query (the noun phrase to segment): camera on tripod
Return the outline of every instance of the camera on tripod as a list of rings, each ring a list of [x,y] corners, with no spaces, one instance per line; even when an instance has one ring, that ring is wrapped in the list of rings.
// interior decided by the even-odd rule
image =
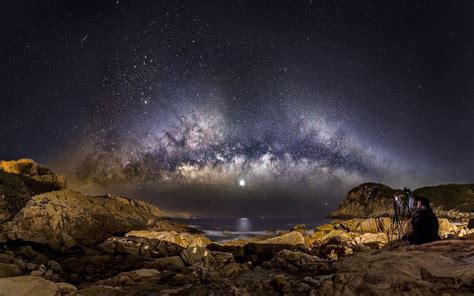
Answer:
[[[406,209],[411,210],[415,208],[415,205],[413,196],[410,189],[406,188],[404,188],[402,193],[393,195],[394,199],[393,201],[394,205],[394,209],[397,213],[398,211]]]
[[[407,224],[415,207],[415,203],[414,198],[410,189],[404,188],[402,192],[398,194],[393,194],[393,214],[391,224],[391,229],[389,237],[390,245],[390,250],[392,247],[392,242],[396,237],[401,238],[406,237],[405,235],[407,231]]]

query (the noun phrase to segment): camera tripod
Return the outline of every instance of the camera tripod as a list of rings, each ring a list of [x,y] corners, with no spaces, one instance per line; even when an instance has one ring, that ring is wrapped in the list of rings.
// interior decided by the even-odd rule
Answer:
[[[394,214],[392,215],[391,226],[389,236],[389,242],[390,246],[389,249],[391,252],[393,246],[394,238],[395,235],[398,234],[398,238],[402,238],[402,242],[403,241],[407,242],[407,238],[405,234],[405,226],[407,222],[402,220],[408,215],[409,217],[410,213],[409,207],[408,209],[404,203],[401,207],[397,202],[394,198],[393,205]]]

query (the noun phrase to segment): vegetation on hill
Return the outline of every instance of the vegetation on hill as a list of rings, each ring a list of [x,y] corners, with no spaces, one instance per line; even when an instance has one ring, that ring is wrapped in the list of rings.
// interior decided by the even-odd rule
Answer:
[[[414,193],[424,197],[428,198],[433,205],[439,207],[444,210],[449,210],[454,209],[463,212],[471,212],[474,208],[474,184],[446,184],[444,185],[432,186],[428,186],[420,188],[415,190]]]

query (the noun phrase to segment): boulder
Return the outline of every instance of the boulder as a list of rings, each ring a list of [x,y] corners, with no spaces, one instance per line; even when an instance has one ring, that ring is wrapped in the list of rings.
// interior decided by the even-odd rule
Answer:
[[[329,232],[336,229],[336,223],[329,223],[331,224],[326,224],[320,225],[315,227],[314,232],[314,233],[319,232]]]
[[[52,260],[51,260],[49,261],[48,262],[48,267],[52,270],[57,273],[59,273],[63,272],[63,270],[61,266],[56,261]]]
[[[171,243],[176,244],[184,248],[193,247],[205,247],[211,243],[209,239],[203,235],[197,234],[183,233],[179,233],[175,231],[155,231],[142,230],[138,231],[131,231],[124,236],[129,237],[136,237],[152,239],[171,242]]]
[[[152,261],[151,261],[144,263],[143,267],[144,267],[148,269],[167,270],[180,271],[185,268],[185,264],[181,258],[180,256],[168,256],[170,257],[157,258]]]
[[[361,235],[361,234],[353,232],[347,232],[343,230],[333,230],[328,233],[317,232],[307,237],[306,238],[306,246],[309,247],[317,246],[321,246],[329,242],[329,240],[333,238],[337,238],[340,241],[352,241],[352,239],[356,237]]]
[[[298,231],[291,231],[291,232],[267,239],[258,242],[256,243],[271,244],[279,244],[296,245],[300,245],[298,244],[304,245],[305,243],[305,239],[302,233]]]
[[[379,218],[355,219],[340,222],[339,223],[343,228],[349,231],[355,232],[366,233],[370,233],[389,232],[391,229],[391,218],[386,218],[383,217]]]
[[[447,237],[451,234],[453,235],[457,235],[459,233],[459,229],[455,224],[451,223],[448,219],[442,218],[437,220],[439,221],[439,233],[442,238],[446,238]]]
[[[210,250],[207,249],[202,247],[189,247],[191,248],[184,249],[181,253],[181,258],[185,264],[189,266],[201,261],[204,257],[206,257],[210,255]]]
[[[94,283],[94,285],[103,286],[119,287],[125,285],[129,285],[140,281],[146,278],[151,278],[160,276],[160,271],[153,269],[139,269],[134,271],[123,272],[113,277],[98,281]]]
[[[230,245],[213,242],[214,243],[209,244],[206,248],[212,251],[230,253],[235,256],[238,257],[243,257],[245,254],[245,247],[244,249],[245,244],[239,245]]]
[[[275,276],[274,276],[271,281],[272,284],[277,290],[281,291],[288,282],[288,277],[282,274],[280,274]]]
[[[149,257],[164,257],[168,256],[179,255],[184,248],[171,242],[158,240],[159,239],[150,239],[138,237],[111,237],[96,246],[97,249],[110,254],[118,254],[137,255]]]
[[[267,244],[261,243],[250,243],[244,246],[244,258],[243,258],[245,262],[249,261],[253,263],[257,263],[268,260],[272,259],[275,254],[283,250],[288,250],[295,251],[299,250],[300,246],[291,244],[281,244],[271,243]]]
[[[168,232],[173,231],[181,233],[199,234],[203,234],[204,232],[198,229],[190,227],[186,224],[180,223],[173,221],[168,218],[160,218],[158,219],[153,219],[148,221],[147,230],[158,232],[162,232],[164,231]]]
[[[77,293],[77,289],[74,285],[64,282],[58,282],[60,283],[56,283],[56,285],[62,295],[76,295]]]
[[[40,277],[32,276],[21,276],[17,277],[0,278],[0,295],[23,296],[29,295],[46,296],[57,296],[61,295],[60,289],[58,287],[54,282],[44,279]]]
[[[356,237],[352,241],[354,245],[362,244],[363,245],[379,244],[383,245],[387,243],[388,243],[388,236],[384,233],[365,233],[360,236]]]
[[[16,265],[14,264],[0,263],[0,277],[9,277],[16,276],[21,274],[21,272],[20,268]]]
[[[303,234],[307,233],[306,232],[306,224],[297,224],[293,226],[290,231],[297,231],[302,233]]]
[[[19,252],[20,255],[23,256],[28,259],[34,259],[37,255],[38,253],[35,251],[34,251],[32,247],[28,245],[29,246],[24,246],[20,247]]]
[[[0,253],[0,263],[4,263],[11,264],[16,262],[15,255],[12,253]]]
[[[324,261],[319,258],[315,256],[309,255],[302,252],[287,250],[282,250],[276,254],[271,260],[272,265],[277,268],[282,269],[290,273],[308,272],[313,273],[326,273],[331,270],[328,265]]]

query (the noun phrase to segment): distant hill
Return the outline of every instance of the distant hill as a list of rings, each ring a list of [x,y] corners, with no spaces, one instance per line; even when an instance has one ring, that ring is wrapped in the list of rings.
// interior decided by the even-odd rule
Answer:
[[[393,215],[393,195],[402,192],[400,189],[394,189],[381,183],[365,183],[356,187],[349,191],[339,207],[328,215],[328,218],[339,219],[363,218],[376,217],[389,217]],[[433,208],[439,217],[443,217],[451,219],[461,219],[466,217],[474,207],[474,184],[448,184],[442,185],[424,187],[414,190],[414,193],[428,198],[431,202]]]
[[[440,208],[443,210],[457,210],[461,212],[469,212],[474,210],[474,184],[445,184],[447,185],[429,186],[423,187],[415,190],[414,193],[428,198],[435,206]]]

